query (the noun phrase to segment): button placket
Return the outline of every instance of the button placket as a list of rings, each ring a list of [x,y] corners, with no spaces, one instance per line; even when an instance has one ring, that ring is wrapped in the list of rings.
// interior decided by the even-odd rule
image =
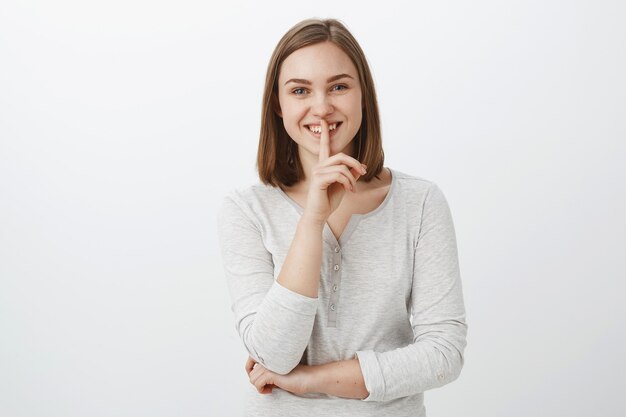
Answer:
[[[337,311],[339,299],[338,284],[341,277],[341,250],[340,246],[335,246],[333,249],[331,275],[332,290],[329,297],[328,324],[329,327],[335,327],[336,323]]]

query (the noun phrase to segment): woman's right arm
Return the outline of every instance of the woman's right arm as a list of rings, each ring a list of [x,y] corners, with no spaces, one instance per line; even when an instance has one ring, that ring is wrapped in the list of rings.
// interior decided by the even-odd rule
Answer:
[[[301,216],[294,237],[280,273],[277,280],[281,285],[297,293],[313,298],[317,298],[320,281],[320,276],[322,253],[322,235],[324,224],[316,220]]]
[[[305,258],[312,269],[316,264],[307,256],[302,256],[303,251],[310,250],[318,239],[321,247],[321,232],[319,238],[315,238],[313,227],[309,224],[298,225],[292,245],[281,272],[281,277],[290,277],[280,282],[274,279],[274,265],[272,256],[263,243],[259,225],[252,210],[242,198],[234,193],[224,198],[218,214],[218,234],[224,271],[231,298],[231,308],[235,317],[235,327],[251,357],[269,370],[282,375],[286,375],[299,364],[310,338],[317,309],[318,300],[316,295],[311,297],[289,288],[308,283],[310,295],[312,284],[303,279],[298,279],[297,273],[305,273],[297,260]],[[320,253],[316,271],[318,286],[321,261]]]
[[[218,230],[223,262],[236,320],[236,328],[250,356],[270,371],[283,375],[287,374],[299,364],[310,338],[317,309],[322,253],[322,233],[327,218],[341,202],[344,192],[354,186],[361,173],[361,164],[355,159],[344,154],[330,155],[328,123],[322,121],[322,137],[318,165],[312,177],[312,187],[309,191],[306,208],[299,221],[289,250],[278,277],[274,281],[274,266],[272,256],[265,247],[261,235],[261,226],[251,208],[235,193],[224,199],[218,217]]]
[[[320,274],[323,244],[322,237],[323,229],[327,218],[339,205],[345,193],[353,187],[360,176],[365,173],[363,166],[357,160],[342,153],[330,157],[330,145],[329,130],[327,122],[321,119],[321,131],[320,148],[318,156],[318,164],[311,175],[310,188],[308,192],[306,206],[297,227],[295,235],[280,274],[277,279],[280,284],[289,289],[303,295],[310,297],[317,297],[320,281]]]

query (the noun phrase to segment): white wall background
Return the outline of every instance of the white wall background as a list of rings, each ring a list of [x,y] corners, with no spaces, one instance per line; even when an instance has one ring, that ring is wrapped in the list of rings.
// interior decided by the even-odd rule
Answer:
[[[626,229],[626,4],[622,1],[537,1],[342,2],[164,1],[116,0],[107,2],[3,0],[0,14],[0,416],[240,416],[242,391],[252,389],[243,368],[247,355],[236,333],[216,237],[216,209],[227,190],[257,182],[255,166],[263,82],[270,54],[283,33],[299,20],[312,16],[340,18],[360,41],[374,72],[381,107],[387,166],[438,182],[449,200],[456,227],[469,328],[465,367],[458,381],[425,394],[429,416],[624,416],[625,335]]]

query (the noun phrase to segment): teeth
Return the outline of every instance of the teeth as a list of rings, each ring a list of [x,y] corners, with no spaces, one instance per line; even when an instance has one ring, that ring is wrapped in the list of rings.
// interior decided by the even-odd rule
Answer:
[[[317,133],[321,133],[321,125],[315,125],[317,126],[309,125],[308,127],[312,132]],[[334,123],[330,125],[329,126],[329,130],[333,130],[336,128],[337,124],[338,123]]]

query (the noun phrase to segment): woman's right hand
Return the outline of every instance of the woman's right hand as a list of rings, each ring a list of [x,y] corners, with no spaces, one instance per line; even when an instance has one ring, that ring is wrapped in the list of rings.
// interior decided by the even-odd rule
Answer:
[[[327,122],[322,118],[321,123],[321,133],[319,157],[319,161],[313,169],[308,192],[307,201],[303,216],[324,225],[330,215],[341,203],[346,191],[356,191],[356,183],[359,177],[364,174],[366,166],[351,156],[341,153],[330,156],[330,147],[329,128]]]

